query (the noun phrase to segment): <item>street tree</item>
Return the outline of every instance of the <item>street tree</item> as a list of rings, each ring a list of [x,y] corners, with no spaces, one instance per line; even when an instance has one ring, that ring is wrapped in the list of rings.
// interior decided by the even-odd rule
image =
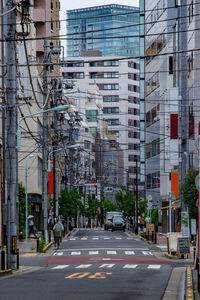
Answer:
[[[78,212],[81,212],[81,214],[83,210],[83,206],[81,201],[81,197],[76,190],[70,190],[69,192],[67,188],[66,188],[61,191],[58,201],[59,203],[59,214],[64,216],[65,217],[73,217],[76,219]]]
[[[97,199],[96,198],[94,199],[90,196],[92,195],[87,195],[86,200],[85,198],[84,209],[84,216],[88,218],[88,226],[91,227],[91,220],[95,218],[96,218],[97,214],[97,210],[99,206],[99,203]]]
[[[198,209],[197,208],[196,202],[198,198],[198,191],[195,184],[195,179],[198,173],[199,172],[195,170],[191,168],[190,168],[184,178],[181,188],[183,194],[183,198],[184,202],[188,205],[190,217],[193,218],[197,218]]]

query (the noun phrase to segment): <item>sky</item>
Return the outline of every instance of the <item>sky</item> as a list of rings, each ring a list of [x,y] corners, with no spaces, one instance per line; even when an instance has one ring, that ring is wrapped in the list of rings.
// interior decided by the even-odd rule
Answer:
[[[66,10],[83,8],[88,7],[104,5],[111,4],[117,4],[133,6],[139,6],[139,0],[94,0],[60,0],[61,7],[60,12],[60,20],[65,20],[66,18]],[[66,22],[62,21],[61,24],[61,30],[60,34],[66,34]],[[61,41],[61,43],[64,47],[66,46],[66,42],[65,41]]]

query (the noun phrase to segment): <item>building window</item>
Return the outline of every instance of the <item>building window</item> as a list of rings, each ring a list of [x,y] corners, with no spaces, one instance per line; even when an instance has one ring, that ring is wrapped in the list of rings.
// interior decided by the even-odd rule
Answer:
[[[193,69],[194,64],[193,57],[193,52],[192,52],[188,55],[187,59],[188,71],[188,78],[190,74],[190,73]]]
[[[119,125],[119,119],[108,119],[107,121],[106,119],[108,126],[114,126]]]
[[[128,149],[131,150],[139,150],[139,145],[138,144],[130,143],[128,145]]]
[[[63,72],[63,75],[64,79],[84,79],[84,72]]]
[[[119,90],[119,84],[104,84],[104,90]]]
[[[158,121],[159,121],[159,115],[160,109],[160,105],[156,105],[158,106],[153,107],[150,111],[146,113],[146,127],[147,127],[153,124]]]
[[[150,158],[160,154],[160,139],[157,139],[155,140],[150,143],[146,144],[146,158]]]
[[[96,110],[86,110],[86,120],[89,122],[97,122],[98,111]]]
[[[116,135],[114,136],[119,137],[119,131],[108,131],[108,133],[107,131],[108,135]]]
[[[162,31],[164,32],[160,34],[152,43],[146,50],[146,64],[147,64],[153,59],[156,54],[160,53],[160,52],[166,45],[166,38],[165,31]]]
[[[118,78],[119,77],[119,73],[117,72],[104,72],[104,78]]]
[[[119,61],[117,60],[113,60],[109,61],[104,61],[104,66],[119,66]]]
[[[159,75],[158,73],[155,73],[151,78],[147,80],[146,85],[146,96],[147,96],[154,91],[160,86]]]
[[[106,114],[119,114],[119,107],[106,107],[103,109],[103,113]]]
[[[98,77],[98,73],[96,72],[91,72],[90,74],[90,78],[93,79],[99,78]]]
[[[90,150],[91,146],[91,145],[90,141],[85,140],[84,143],[84,149]]]
[[[63,66],[66,67],[84,67],[84,62],[67,62],[69,63],[64,63]]]
[[[96,135],[97,131],[97,127],[91,127],[90,126],[89,131],[92,135]]]
[[[94,61],[95,62],[90,62],[89,65],[91,67],[97,67],[98,66],[98,62]]]
[[[103,96],[103,102],[119,102],[119,96],[117,95],[112,95],[108,96]]]

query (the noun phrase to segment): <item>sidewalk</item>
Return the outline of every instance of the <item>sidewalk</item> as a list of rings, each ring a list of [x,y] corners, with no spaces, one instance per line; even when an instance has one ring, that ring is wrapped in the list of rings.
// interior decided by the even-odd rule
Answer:
[[[175,256],[171,255],[171,256],[167,255],[167,234],[159,233],[157,235],[157,242],[155,245],[153,241],[148,241],[144,238],[139,235],[137,236],[132,232],[128,231],[133,237],[138,237],[149,245],[155,247],[154,255],[158,258],[165,258],[166,260],[170,259],[176,261],[181,265],[179,266],[175,266],[172,270],[171,276],[170,276],[168,284],[164,294],[162,300],[182,300],[186,299],[191,300],[195,299],[196,300],[200,298],[197,295],[194,299],[194,294],[198,294],[195,288],[196,284],[194,275],[192,279],[192,274],[193,262],[193,247],[191,247],[191,257],[189,258],[179,259]],[[187,268],[185,264],[186,263],[190,265]],[[156,246],[157,248],[158,251],[156,251]]]

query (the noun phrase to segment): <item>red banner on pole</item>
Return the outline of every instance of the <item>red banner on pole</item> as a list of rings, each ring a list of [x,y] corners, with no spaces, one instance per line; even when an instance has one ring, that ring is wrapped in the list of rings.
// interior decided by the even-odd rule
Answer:
[[[51,159],[51,172],[48,173],[48,193],[49,195],[53,195],[54,193],[54,176],[53,163],[53,159]]]

